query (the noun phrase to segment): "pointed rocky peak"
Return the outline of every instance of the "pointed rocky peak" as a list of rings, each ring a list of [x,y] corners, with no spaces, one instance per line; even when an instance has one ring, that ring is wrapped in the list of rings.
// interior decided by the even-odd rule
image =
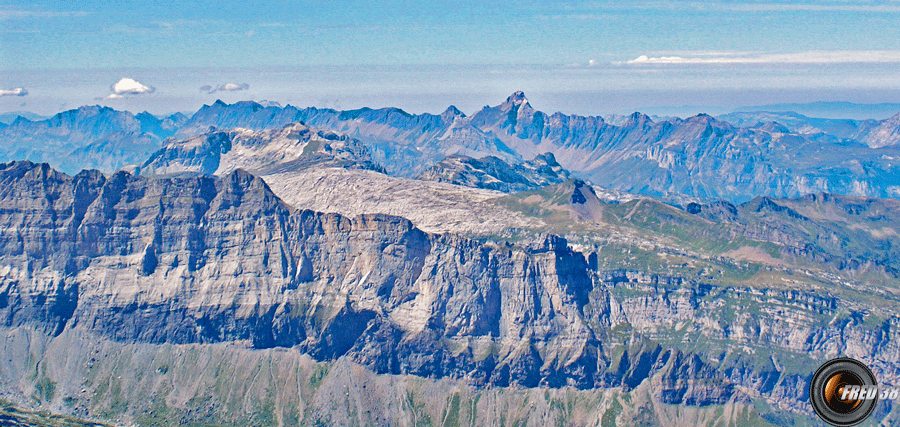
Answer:
[[[648,116],[639,112],[633,112],[628,118],[622,125],[624,127],[636,127],[654,123],[653,122],[652,119]]]
[[[572,193],[569,201],[573,204],[584,204],[591,198],[596,199],[596,194],[591,186],[585,182],[579,179],[575,179],[572,184]]]
[[[530,105],[523,91],[517,91],[510,95],[501,107],[508,107],[504,109],[514,106],[518,106],[525,105],[530,106]]]
[[[185,122],[190,118],[184,114],[180,112],[177,112],[167,116],[167,119],[179,126]]]
[[[528,102],[526,97],[523,91],[516,91],[511,95],[507,98],[506,102],[511,103],[519,103]]]
[[[220,99],[218,99],[214,102],[213,106],[222,107],[227,107],[228,105]]]
[[[20,115],[9,125],[12,126],[21,126],[30,123],[32,123],[32,121],[25,117]]]
[[[449,119],[453,119],[457,117],[466,117],[464,113],[459,110],[455,105],[451,105],[440,115],[444,118]]]
[[[160,119],[150,113],[146,111],[140,113],[135,116],[136,119],[142,122],[147,121],[155,122],[159,122],[161,120]]]
[[[548,166],[553,167],[560,166],[552,152],[547,152],[542,154],[537,155],[531,163],[536,164],[544,164]]]
[[[691,123],[702,123],[707,124],[716,122],[717,120],[711,116],[704,113],[700,113],[696,115],[688,118],[684,121]]]

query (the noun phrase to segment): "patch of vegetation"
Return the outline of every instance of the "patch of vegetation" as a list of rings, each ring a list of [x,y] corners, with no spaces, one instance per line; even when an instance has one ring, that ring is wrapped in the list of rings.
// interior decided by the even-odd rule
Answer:
[[[32,399],[36,400],[38,403],[51,402],[55,395],[57,383],[50,380],[48,377],[44,376],[35,385],[35,392],[32,396]]]
[[[601,420],[601,425],[606,426],[612,426],[617,425],[616,420],[619,415],[622,411],[623,407],[617,398],[614,397],[611,405],[604,413]]]
[[[443,421],[442,426],[445,427],[460,427],[460,396],[459,392],[455,392],[452,396],[442,416]]]
[[[318,388],[323,382],[328,375],[330,368],[327,364],[321,363],[317,364],[314,370],[309,379],[309,383],[312,388]]]
[[[30,411],[19,408],[13,403],[0,398],[0,424],[5,425],[11,425],[51,427],[112,427],[108,424],[94,422],[67,416],[54,414],[44,411]]]
[[[413,393],[411,390],[407,390],[405,399],[403,403],[406,408],[411,412],[412,416],[413,425],[416,426],[429,427],[434,426],[433,421],[426,411],[427,402],[417,402]]]

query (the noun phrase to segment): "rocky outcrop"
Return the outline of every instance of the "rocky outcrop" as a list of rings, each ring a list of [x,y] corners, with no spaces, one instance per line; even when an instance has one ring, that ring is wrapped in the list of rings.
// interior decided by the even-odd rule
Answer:
[[[439,162],[418,176],[418,180],[445,182],[475,188],[481,188],[506,192],[524,191],[563,182],[570,178],[570,174],[557,163],[552,153],[544,153],[529,161],[519,164],[510,164],[496,157],[490,156],[479,159],[458,155],[450,156]]]
[[[256,131],[241,128],[224,131],[214,130],[182,140],[172,140],[135,169],[136,173],[149,176],[160,175],[224,175],[239,168],[258,174],[267,174],[301,170],[312,166],[353,168],[383,171],[381,167],[373,162],[366,148],[357,140],[342,134],[309,127],[301,123],[293,123],[276,130]]]

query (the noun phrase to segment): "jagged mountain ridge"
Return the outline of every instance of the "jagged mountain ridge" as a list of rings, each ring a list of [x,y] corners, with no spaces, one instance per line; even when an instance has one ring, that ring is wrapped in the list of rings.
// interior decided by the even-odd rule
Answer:
[[[397,108],[363,109],[342,111],[312,107],[301,109],[288,105],[282,108],[273,106],[265,107],[254,102],[246,101],[229,105],[218,101],[211,106],[204,106],[185,123],[177,136],[185,137],[212,127],[223,129],[238,127],[259,130],[278,128],[300,120],[308,125],[343,133],[363,141],[377,163],[384,165],[389,172],[402,176],[411,177],[420,172],[429,164],[453,154],[481,156],[496,155],[508,160],[520,160],[519,156],[495,138],[483,135],[478,129],[468,126],[455,126],[456,119],[466,116],[452,105],[441,115],[424,114],[414,115]]]
[[[48,119],[32,121],[20,116],[8,126],[0,128],[0,143],[3,147],[0,156],[7,160],[29,160],[50,162],[60,169],[73,173],[85,168],[98,168],[108,171],[112,171],[130,163],[140,163],[159,148],[163,140],[173,135],[187,118],[182,114],[174,114],[162,119],[145,112],[134,115],[126,111],[118,111],[108,107],[86,106],[59,113]]]
[[[820,191],[897,198],[897,165],[891,160],[898,150],[895,146],[878,150],[851,143],[831,144],[809,140],[800,135],[753,129],[737,128],[706,115],[700,115],[687,119],[655,123],[646,116],[635,113],[621,126],[611,126],[597,122],[600,127],[581,127],[570,117],[558,113],[550,116],[535,110],[522,97],[512,97],[497,109],[505,114],[490,113],[494,120],[483,125],[497,135],[505,135],[505,142],[519,152],[534,150],[552,151],[563,166],[590,178],[594,183],[617,190],[658,195],[669,193],[743,201],[759,195],[791,196]]]
[[[296,110],[291,117],[319,126],[349,133],[365,143],[390,172],[413,177],[421,172],[424,164],[440,160],[440,155],[453,154],[455,149],[446,147],[447,141],[453,140],[455,146],[477,146],[482,155],[495,155],[507,161],[520,161],[544,152],[552,152],[563,167],[606,187],[617,190],[657,195],[677,193],[742,202],[758,195],[785,197],[818,192],[898,197],[897,167],[891,159],[899,154],[891,139],[866,135],[890,135],[891,120],[868,124],[869,134],[856,134],[876,149],[837,138],[809,136],[780,128],[739,128],[704,115],[655,123],[649,117],[636,113],[618,125],[607,124],[601,117],[568,116],[560,113],[549,115],[533,109],[524,94],[518,91],[498,106],[485,108],[467,117],[455,114],[433,115],[411,115],[396,109],[338,111],[312,109]],[[216,114],[208,113],[198,118],[199,124],[216,126]],[[259,109],[249,104],[220,104],[219,109]],[[453,135],[466,134],[461,145]],[[282,117],[276,108],[269,113],[272,117]],[[391,140],[403,142],[398,146],[384,143]],[[637,173],[622,174],[620,169]]]
[[[900,196],[896,159],[900,157],[897,118],[845,126],[828,122],[818,123],[839,135],[826,134],[771,124],[742,129],[704,115],[656,122],[637,112],[616,126],[599,117],[587,117],[557,113],[549,115],[534,109],[520,91],[496,107],[487,107],[469,116],[452,107],[442,114],[410,114],[395,108],[344,110],[267,106],[248,101],[229,105],[220,101],[202,108],[189,119],[174,116],[163,121],[146,114],[136,116],[148,124],[116,127],[129,129],[91,147],[84,131],[69,132],[73,119],[110,129],[113,111],[84,109],[67,112],[43,122],[20,121],[0,130],[0,137],[19,146],[28,141],[28,149],[7,152],[8,159],[40,156],[46,149],[33,144],[35,136],[59,134],[50,146],[64,170],[79,169],[68,165],[80,162],[94,162],[99,166],[119,164],[149,150],[147,145],[177,128],[177,138],[184,138],[218,129],[244,128],[258,131],[279,128],[297,122],[346,134],[363,142],[374,161],[396,176],[413,177],[450,154],[477,157],[494,156],[512,164],[551,151],[564,168],[599,185],[615,190],[654,195],[677,194],[742,202],[759,195],[790,197],[819,192],[887,197]],[[122,150],[110,160],[95,159],[107,150]]]

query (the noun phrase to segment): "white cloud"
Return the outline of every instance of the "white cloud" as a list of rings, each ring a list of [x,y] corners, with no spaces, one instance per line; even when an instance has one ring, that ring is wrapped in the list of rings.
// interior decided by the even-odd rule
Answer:
[[[19,87],[6,90],[0,89],[0,96],[19,96],[19,97],[28,95],[28,91],[25,88]]]
[[[597,63],[597,61],[593,59],[592,59],[588,61],[588,65],[591,66],[595,66]]]
[[[810,51],[805,52],[781,54],[733,53],[704,54],[700,53],[689,56],[662,56],[654,57],[643,55],[631,60],[614,62],[615,65],[628,64],[640,65],[645,64],[775,64],[779,63],[788,64],[827,64],[850,63],[900,63],[900,51]]]
[[[112,90],[114,94],[121,95],[136,95],[155,92],[153,88],[142,84],[130,78],[122,78],[116,83],[112,85]]]
[[[131,78],[122,78],[111,86],[111,93],[103,99],[108,100],[121,99],[126,97],[129,95],[141,95],[153,93],[155,88],[143,84]]]
[[[219,85],[214,88],[209,85],[202,86],[200,90],[209,94],[225,91],[226,92],[232,92],[245,90],[249,89],[249,84],[245,83],[227,83]]]

